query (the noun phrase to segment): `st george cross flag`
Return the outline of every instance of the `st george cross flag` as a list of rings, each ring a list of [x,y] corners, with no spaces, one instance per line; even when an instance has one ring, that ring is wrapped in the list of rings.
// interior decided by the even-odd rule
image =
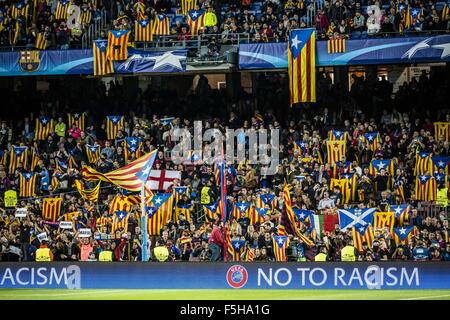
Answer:
[[[315,67],[315,38],[316,34],[314,29],[295,29],[290,32],[288,48],[288,67],[290,96],[290,104],[291,106],[297,103],[310,102],[316,102],[316,80],[315,76],[316,72]]]
[[[146,184],[147,187],[152,190],[168,190],[173,184],[175,179],[181,180],[181,172],[179,171],[167,170],[152,170],[149,175],[148,180]]]
[[[363,209],[356,208],[352,209],[338,209],[339,219],[340,230],[344,231],[358,223],[364,226],[367,224],[373,224],[374,213],[376,212],[377,208],[371,208]]]

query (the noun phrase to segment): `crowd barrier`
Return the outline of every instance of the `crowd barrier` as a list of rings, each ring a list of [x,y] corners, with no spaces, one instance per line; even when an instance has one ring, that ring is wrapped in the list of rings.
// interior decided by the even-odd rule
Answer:
[[[228,288],[259,289],[450,289],[450,264],[445,262],[424,262],[420,263],[408,262],[400,263],[396,262],[374,263],[365,262],[355,263],[253,263],[159,263],[121,262],[109,263],[105,262],[43,263],[0,263],[0,288],[29,288],[108,289],[224,289]]]

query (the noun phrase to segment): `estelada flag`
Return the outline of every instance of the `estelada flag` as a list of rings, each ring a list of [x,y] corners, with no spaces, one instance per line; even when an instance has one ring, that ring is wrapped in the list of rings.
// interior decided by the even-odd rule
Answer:
[[[189,10],[186,16],[186,20],[188,25],[190,29],[191,35],[197,35],[199,31],[203,26],[204,28],[204,23],[205,11],[203,10]]]
[[[353,239],[355,248],[357,248],[361,253],[362,249],[362,245],[365,241],[370,249],[371,249],[374,238],[373,230],[370,224],[367,224],[363,225],[359,223],[357,223],[353,226],[352,231]]]
[[[328,54],[341,53],[347,52],[346,51],[346,40],[344,39],[330,39],[327,44]]]
[[[104,75],[109,74],[114,72],[114,68],[112,60],[107,56],[107,49],[108,41],[104,40],[97,40],[93,42],[93,70],[94,75]],[[83,118],[83,127],[84,125],[84,116]],[[82,130],[84,128],[78,127]],[[71,127],[70,122],[69,125]],[[70,120],[70,115],[69,118]]]
[[[36,196],[36,195],[35,191],[38,174],[31,172],[23,173],[22,171],[19,176],[19,185],[20,189],[19,196],[22,197],[32,197]]]
[[[273,247],[274,251],[275,259],[278,262],[283,262],[287,261],[287,258],[285,252],[286,249],[289,245],[289,237],[287,236],[273,236]]]
[[[36,141],[39,140],[46,140],[51,131],[53,131],[54,123],[54,122],[51,118],[43,116],[41,116],[36,119],[36,124],[34,140]]]
[[[134,40],[140,42],[149,42],[153,40],[152,25],[149,19],[145,20],[136,20],[135,23],[135,36]]]
[[[314,29],[296,29],[291,31],[289,39],[288,52],[288,67],[290,94],[290,104],[291,106],[296,103],[311,102],[316,102],[316,88],[315,65],[315,38],[316,34]]]
[[[160,14],[155,16],[154,20],[152,22],[152,30],[153,35],[157,35],[160,36],[165,35],[169,35],[170,33],[170,23],[169,19],[166,15],[162,14]]]
[[[106,127],[107,139],[110,140],[115,139],[118,132],[118,131],[123,129],[124,125],[124,117],[122,116],[111,115],[106,117]]]
[[[187,15],[187,13],[191,10],[195,9],[195,8],[197,5],[197,0],[181,0],[181,5],[182,13],[183,15]]]
[[[59,198],[44,198],[43,200],[42,215],[43,219],[47,221],[56,222],[61,213],[61,208],[62,198],[58,197]]]
[[[108,32],[108,40],[107,57],[113,61],[118,60],[126,60],[128,56],[127,46],[130,33],[130,30],[113,30]]]
[[[450,122],[434,122],[435,138],[436,141],[439,141],[441,137],[443,137],[445,142],[450,140]]]
[[[82,131],[84,131],[85,121],[86,113],[84,112],[82,113],[69,113],[68,116],[68,124],[69,128],[72,128],[73,124],[74,125]],[[105,51],[106,49],[106,41],[104,41],[105,45]]]

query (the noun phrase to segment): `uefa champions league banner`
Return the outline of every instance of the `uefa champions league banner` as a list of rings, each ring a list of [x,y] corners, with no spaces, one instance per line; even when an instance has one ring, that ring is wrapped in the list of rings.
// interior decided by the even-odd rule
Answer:
[[[82,49],[80,50],[52,50],[46,51],[28,50],[13,52],[0,52],[0,76],[53,75],[93,75],[93,53],[91,49]],[[115,74],[151,73],[184,72],[186,69],[186,62],[187,50],[178,50],[161,52],[137,50],[130,48],[128,51],[128,59],[124,61],[115,61],[114,66]]]
[[[381,38],[354,40],[346,40],[345,52],[341,53],[328,53],[327,41],[317,41],[316,60],[316,65],[320,67],[331,66],[383,64],[395,63],[400,64],[440,62],[445,62],[450,61],[450,35],[442,35],[433,37],[413,37]],[[287,68],[287,43],[269,43],[241,44],[239,47],[239,65],[240,69],[258,69]]]
[[[353,263],[154,263],[122,262],[108,263],[104,262],[64,263],[0,263],[0,288],[35,288],[102,289],[265,289],[430,289],[450,289],[450,266],[447,262],[425,263],[402,262],[368,263],[359,262]]]

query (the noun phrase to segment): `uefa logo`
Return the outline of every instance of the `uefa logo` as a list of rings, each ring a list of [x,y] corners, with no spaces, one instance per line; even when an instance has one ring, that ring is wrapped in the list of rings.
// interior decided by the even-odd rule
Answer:
[[[248,274],[247,270],[243,267],[239,265],[234,265],[228,269],[226,277],[228,283],[230,287],[235,288],[239,288],[243,287],[246,283],[248,279]]]

